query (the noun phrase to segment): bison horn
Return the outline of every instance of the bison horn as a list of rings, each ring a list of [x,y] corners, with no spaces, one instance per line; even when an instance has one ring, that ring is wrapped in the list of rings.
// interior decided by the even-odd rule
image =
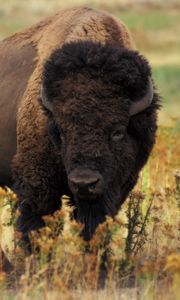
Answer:
[[[40,96],[40,97],[42,101],[42,103],[45,107],[46,108],[50,111],[52,112],[53,109],[51,103],[49,102],[45,93],[43,85],[41,85]]]
[[[148,88],[146,94],[138,101],[133,103],[130,108],[130,115],[132,116],[142,111],[148,107],[149,107],[152,101],[153,97],[153,84],[151,79],[149,76],[148,81]]]

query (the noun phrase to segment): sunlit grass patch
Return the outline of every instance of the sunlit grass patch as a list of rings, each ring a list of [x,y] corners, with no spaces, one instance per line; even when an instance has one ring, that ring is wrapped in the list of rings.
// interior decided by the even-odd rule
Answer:
[[[129,10],[118,13],[119,17],[123,20],[125,24],[127,24],[130,30],[138,29],[138,28],[146,30],[161,30],[161,29],[165,30],[169,28],[171,28],[179,24],[179,15],[178,11],[173,10],[169,11],[169,14],[167,14],[167,11],[162,9],[155,9],[149,10],[151,9],[148,9],[144,10]]]
[[[156,83],[158,87],[159,92],[163,99],[163,108],[168,109],[171,115],[176,115],[176,111],[180,102],[180,97],[179,99],[180,94],[179,89],[180,67],[180,66],[172,65],[168,65],[170,66],[163,65],[165,66],[153,67],[153,76]],[[179,115],[180,117],[180,112]]]

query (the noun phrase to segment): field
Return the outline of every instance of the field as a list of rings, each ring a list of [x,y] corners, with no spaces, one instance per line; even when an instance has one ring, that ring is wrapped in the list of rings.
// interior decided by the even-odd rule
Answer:
[[[107,8],[126,23],[131,31],[138,49],[148,58],[152,66],[154,79],[162,98],[162,108],[159,114],[159,126],[156,144],[148,163],[143,170],[138,183],[119,214],[115,220],[107,219],[106,223],[99,227],[96,234],[90,243],[86,243],[79,238],[80,226],[69,220],[69,211],[65,203],[62,212],[57,212],[55,216],[46,218],[47,227],[40,232],[32,234],[33,254],[23,262],[23,253],[18,244],[19,237],[15,236],[17,242],[14,260],[16,269],[8,276],[0,270],[0,299],[4,300],[49,299],[55,300],[64,299],[81,299],[88,300],[92,299],[149,300],[178,300],[180,296],[180,107],[180,90],[179,86],[180,78],[180,10],[176,5],[169,7],[145,6],[129,7],[117,5],[117,1],[112,1],[112,6],[107,6],[105,1],[101,5],[101,1],[92,1],[90,6]],[[45,1],[0,1],[0,40],[14,32],[36,22],[62,6],[61,1],[52,1],[52,5],[45,5]],[[16,197],[11,191],[6,192],[0,188],[0,199],[13,205]],[[104,273],[106,273],[106,282],[104,283]],[[104,290],[98,287],[104,285]]]

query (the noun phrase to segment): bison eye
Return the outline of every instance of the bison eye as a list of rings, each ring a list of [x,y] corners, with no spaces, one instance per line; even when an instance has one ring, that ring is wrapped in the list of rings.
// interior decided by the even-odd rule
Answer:
[[[112,141],[116,141],[115,142],[123,139],[125,132],[125,131],[124,127],[120,128],[119,128],[115,130],[111,133],[111,137]]]

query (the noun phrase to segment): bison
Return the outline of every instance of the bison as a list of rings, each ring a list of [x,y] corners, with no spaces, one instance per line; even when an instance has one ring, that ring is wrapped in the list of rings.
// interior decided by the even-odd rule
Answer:
[[[152,80],[150,67],[146,59],[136,50],[129,31],[123,23],[107,13],[87,8],[75,8],[64,10],[32,27],[10,37],[0,43],[0,106],[1,110],[0,125],[0,186],[10,186],[17,194],[20,214],[17,221],[17,230],[23,233],[24,238],[28,237],[28,232],[44,226],[43,216],[52,213],[61,208],[61,197],[64,193],[70,197],[69,205],[73,206],[73,218],[84,225],[83,236],[85,240],[90,240],[98,225],[104,221],[106,216],[115,216],[137,181],[139,172],[146,162],[154,144],[157,125],[157,111],[159,107],[159,98]]]

